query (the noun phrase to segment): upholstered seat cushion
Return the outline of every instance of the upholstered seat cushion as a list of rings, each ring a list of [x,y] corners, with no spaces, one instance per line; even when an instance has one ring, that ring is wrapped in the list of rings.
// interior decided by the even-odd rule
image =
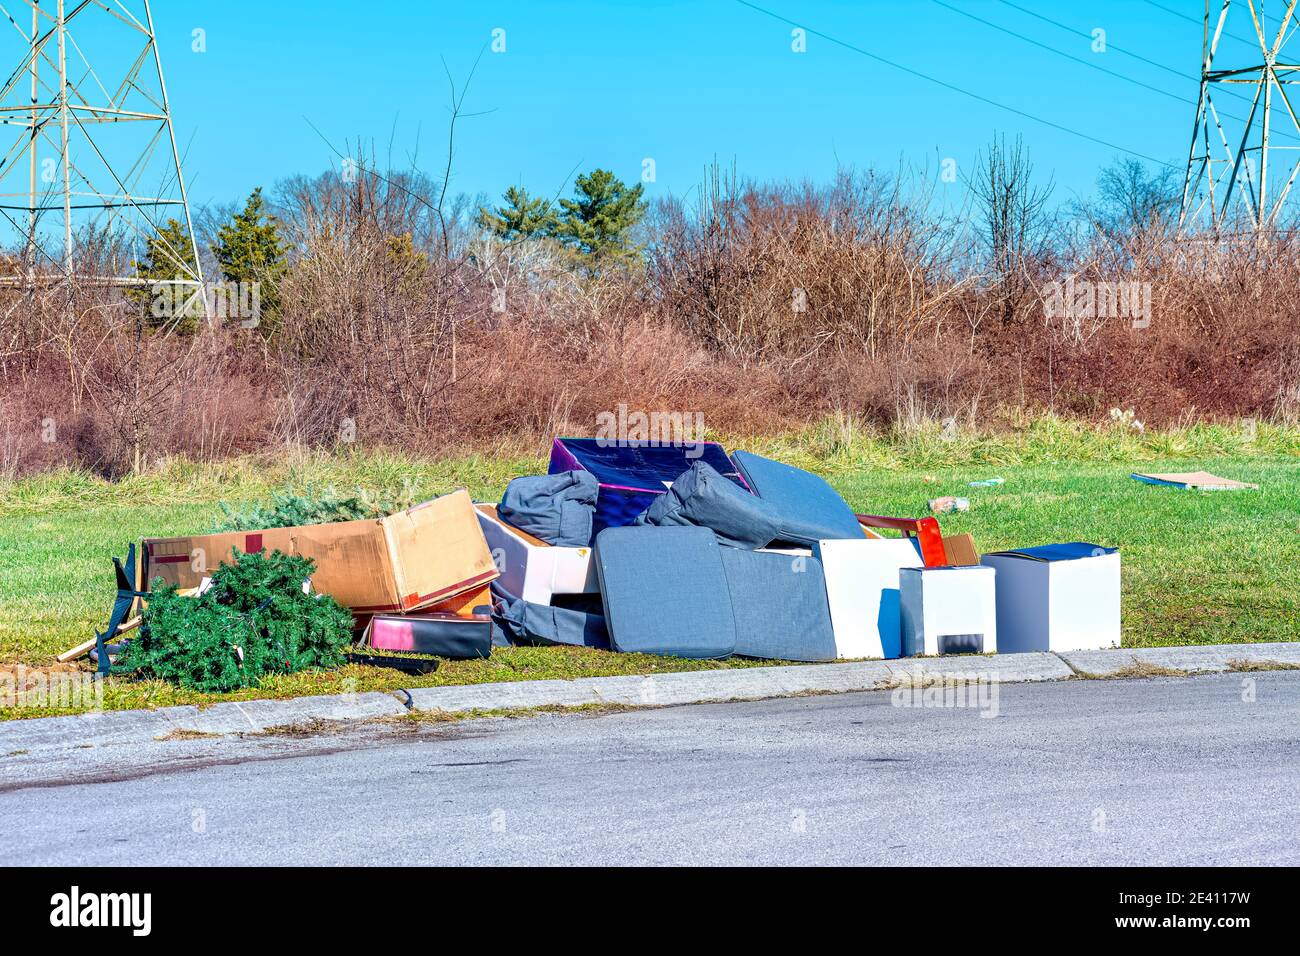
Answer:
[[[722,446],[709,441],[674,445],[640,441],[614,441],[592,438],[556,438],[553,444],[548,472],[576,470],[590,471],[599,481],[600,490],[595,510],[593,534],[598,534],[604,527],[630,526],[641,513],[696,461],[707,462],[722,475],[743,487],[743,483]]]
[[[782,520],[780,539],[810,546],[821,540],[849,538],[862,539],[865,535],[853,511],[824,479],[807,471],[745,451],[737,451],[731,456],[752,492],[775,507]]]
[[[602,530],[596,538],[596,559],[610,640],[615,650],[702,659],[722,658],[734,653],[736,642],[735,620],[719,545],[710,528],[629,526]]]
[[[587,471],[572,470],[543,476],[527,476],[514,479],[508,484],[497,510],[498,517],[510,525],[554,546],[585,547],[590,546],[593,529],[593,520],[598,494],[598,481]]]
[[[659,496],[636,520],[636,525],[671,526],[700,526],[713,530],[720,544],[736,548],[757,549],[765,546],[777,538],[781,530],[781,518],[774,506],[750,493],[722,475],[706,462],[697,461],[683,474],[676,479],[665,494]]]
[[[820,562],[812,556],[722,548],[721,553],[735,620],[736,638],[735,653],[749,657],[811,662],[836,660],[837,651],[828,608],[826,586]]]

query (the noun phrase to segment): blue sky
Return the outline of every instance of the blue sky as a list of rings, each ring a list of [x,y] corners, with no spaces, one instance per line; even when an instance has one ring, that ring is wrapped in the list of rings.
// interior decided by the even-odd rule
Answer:
[[[573,169],[606,166],[628,180],[640,180],[645,158],[655,160],[650,195],[689,194],[714,157],[748,177],[827,180],[838,164],[895,169],[901,162],[935,175],[946,157],[965,173],[994,130],[1021,135],[1040,173],[1055,178],[1057,202],[1092,193],[1098,169],[1126,149],[1182,166],[1197,92],[1201,27],[1143,0],[1014,0],[1013,4],[1052,18],[1076,34],[1033,17],[1000,0],[857,2],[754,0],[758,5],[807,28],[806,53],[792,51],[792,26],[734,0],[608,3],[546,2],[267,3],[250,0],[155,1],[154,16],[193,203],[228,202],[294,173],[316,173],[339,161],[311,125],[340,150],[361,138],[380,156],[439,175],[445,158],[449,94],[440,56],[461,82],[483,51],[468,94],[457,135],[452,190],[497,195],[509,184],[522,183],[537,193],[557,193]],[[1088,141],[890,67],[829,38],[893,61],[975,94],[1111,144]],[[1085,62],[1079,63],[958,14],[955,7]],[[1159,0],[1196,21],[1203,9],[1201,0]],[[1170,94],[1133,85],[1087,65],[1099,66]],[[1106,53],[1092,50],[1094,29],[1105,30]],[[192,52],[194,29],[205,31],[206,52]],[[492,52],[493,30],[504,30],[505,52]],[[1172,73],[1123,54],[1121,48],[1171,68]],[[1250,47],[1230,39],[1224,49],[1250,55]]]

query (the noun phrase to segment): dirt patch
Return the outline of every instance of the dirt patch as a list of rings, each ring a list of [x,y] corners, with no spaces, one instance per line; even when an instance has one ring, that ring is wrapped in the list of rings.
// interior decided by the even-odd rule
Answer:
[[[182,728],[175,728],[163,735],[155,738],[156,741],[185,741],[221,738],[221,734]]]
[[[517,719],[548,715],[569,715],[596,716],[648,709],[654,705],[634,705],[615,703],[591,703],[579,705],[545,705],[527,708],[474,709],[462,711],[430,710],[411,710],[401,715],[378,718],[371,722],[396,727],[413,727],[457,723],[467,720],[493,718]]]
[[[1190,672],[1167,667],[1149,662],[1135,659],[1133,662],[1115,671],[1103,674],[1081,671],[1077,671],[1078,678],[1087,680],[1138,679],[1162,677],[1190,677]]]
[[[334,735],[369,722],[361,721],[332,720],[316,718],[306,721],[269,727],[259,731],[240,733],[240,737],[277,737],[300,738]]]
[[[1229,671],[1236,672],[1247,672],[1289,670],[1300,670],[1300,665],[1272,660],[1254,659],[1231,659],[1226,662]]]

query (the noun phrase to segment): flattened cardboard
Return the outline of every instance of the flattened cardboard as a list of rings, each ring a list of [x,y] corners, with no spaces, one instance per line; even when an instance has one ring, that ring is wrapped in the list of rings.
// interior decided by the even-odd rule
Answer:
[[[233,552],[276,551],[313,558],[317,566],[311,580],[314,590],[328,594],[357,613],[404,612],[428,607],[480,588],[498,576],[467,491],[460,490],[385,518],[243,532],[144,540],[143,579],[151,583],[158,578],[183,588],[197,586],[210,569],[233,558]]]
[[[1157,474],[1134,473],[1130,476],[1136,480],[1153,485],[1170,486],[1190,490],[1258,490],[1258,485],[1225,478],[1203,471],[1198,472]]]

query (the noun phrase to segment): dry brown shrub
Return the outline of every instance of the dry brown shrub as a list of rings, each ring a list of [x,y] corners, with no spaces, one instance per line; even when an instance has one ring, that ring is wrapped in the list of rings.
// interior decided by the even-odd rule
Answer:
[[[829,187],[748,184],[713,170],[696,209],[667,202],[646,226],[647,262],[592,275],[550,240],[502,243],[477,234],[462,209],[441,209],[430,185],[417,176],[361,170],[352,183],[332,175],[285,184],[277,210],[294,255],[281,289],[282,316],[264,327],[165,328],[140,323],[140,304],[109,288],[58,285],[42,294],[0,289],[0,478],[70,463],[116,475],[178,453],[204,460],[285,447],[386,446],[427,453],[499,447],[505,441],[540,448],[557,432],[592,433],[599,413],[617,410],[701,412],[713,432],[750,434],[796,428],[827,416],[908,427],[950,418],[979,425],[1004,413],[1048,410],[1101,420],[1112,406],[1132,408],[1150,425],[1240,414],[1300,419],[1300,243],[1290,234],[1210,243],[1173,237],[1165,224],[1119,233],[1079,223],[1076,237],[1017,260],[1014,297],[1005,278],[981,263],[970,223],[935,216],[925,194],[900,178],[845,174]],[[1046,283],[1070,276],[1083,283],[1149,282],[1154,312],[1140,329],[1127,317],[1061,318],[1044,307]],[[45,441],[49,420],[59,437]]]

